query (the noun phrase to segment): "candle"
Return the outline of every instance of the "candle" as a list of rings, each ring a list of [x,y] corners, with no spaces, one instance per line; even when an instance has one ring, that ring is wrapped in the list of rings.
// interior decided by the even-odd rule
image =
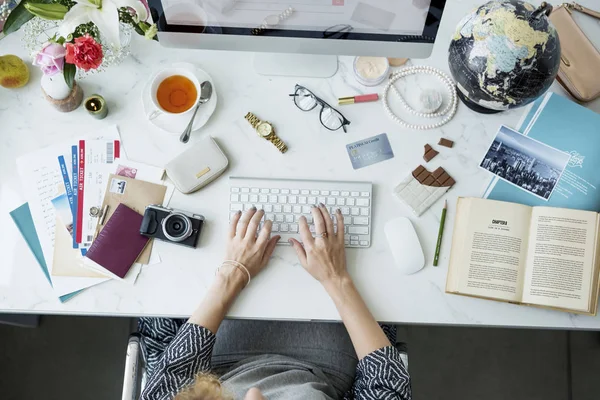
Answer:
[[[107,116],[108,112],[108,108],[105,101],[103,97],[97,94],[95,94],[85,99],[84,105],[86,109],[90,115],[97,119],[103,119]]]

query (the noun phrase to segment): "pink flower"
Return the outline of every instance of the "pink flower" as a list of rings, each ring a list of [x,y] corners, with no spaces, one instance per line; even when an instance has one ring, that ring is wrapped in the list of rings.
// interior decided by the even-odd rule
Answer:
[[[47,42],[36,56],[33,62],[33,65],[39,66],[45,75],[51,76],[63,71],[66,51],[64,47],[57,43]]]
[[[102,46],[89,35],[86,35],[81,37],[76,38],[73,43],[66,43],[66,63],[75,64],[75,66],[86,71],[98,68],[102,62],[103,58]]]

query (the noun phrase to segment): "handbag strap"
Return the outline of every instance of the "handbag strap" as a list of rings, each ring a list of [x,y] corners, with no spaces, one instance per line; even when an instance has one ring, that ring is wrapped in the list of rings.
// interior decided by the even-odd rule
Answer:
[[[583,6],[575,2],[570,2],[572,3],[564,3],[563,5],[567,10],[570,14],[574,10],[578,11],[593,17],[600,19],[600,12],[595,11],[589,8]]]

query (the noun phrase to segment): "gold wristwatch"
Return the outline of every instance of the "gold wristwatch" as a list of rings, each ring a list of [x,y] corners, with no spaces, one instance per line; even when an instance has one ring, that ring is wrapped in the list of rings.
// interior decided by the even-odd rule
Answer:
[[[276,135],[273,125],[267,121],[262,121],[256,116],[253,113],[249,112],[245,117],[255,130],[257,131],[258,135],[272,142],[277,148],[281,153],[287,152],[288,148],[286,144]]]

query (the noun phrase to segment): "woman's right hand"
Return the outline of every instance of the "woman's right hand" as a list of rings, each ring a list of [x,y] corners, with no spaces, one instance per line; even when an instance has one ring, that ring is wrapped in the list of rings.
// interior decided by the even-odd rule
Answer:
[[[326,207],[322,203],[317,207],[313,206],[312,211],[317,237],[313,237],[309,229],[306,218],[302,217],[299,222],[300,228],[300,232],[303,244],[293,238],[289,241],[293,246],[303,267],[317,280],[324,285],[349,278],[346,267],[344,236],[344,225],[342,213],[339,209],[336,212],[337,234],[334,230],[334,223]],[[319,237],[322,233],[326,233],[325,237]]]

